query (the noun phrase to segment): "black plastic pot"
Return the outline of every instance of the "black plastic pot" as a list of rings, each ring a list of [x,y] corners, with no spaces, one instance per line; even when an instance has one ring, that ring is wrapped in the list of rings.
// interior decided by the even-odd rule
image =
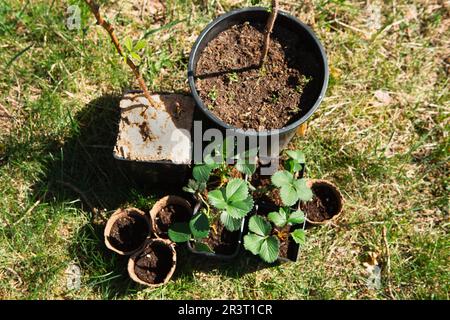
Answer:
[[[247,22],[251,24],[260,23],[265,24],[269,14],[266,8],[253,7],[236,10],[229,12],[219,17],[207,26],[200,35],[195,43],[191,52],[188,67],[188,79],[192,94],[198,108],[212,123],[215,127],[224,131],[229,128],[236,135],[253,136],[275,138],[279,138],[279,149],[271,151],[271,155],[277,155],[289,142],[295,134],[298,127],[308,119],[319,106],[325,94],[327,87],[329,74],[326,55],[323,47],[317,37],[309,27],[296,18],[285,12],[279,11],[275,25],[275,31],[279,28],[287,29],[297,34],[304,46],[302,49],[310,62],[303,67],[302,73],[307,76],[311,76],[313,80],[306,87],[300,102],[301,106],[301,110],[297,118],[276,133],[269,131],[260,131],[239,129],[229,125],[221,120],[210,111],[204,104],[197,91],[195,81],[197,63],[203,50],[211,40],[215,38],[219,33],[230,28],[231,26]]]
[[[221,254],[206,252],[200,252],[196,250],[195,249],[191,243],[192,242],[187,242],[187,247],[188,249],[191,253],[199,255],[210,258],[224,260],[231,260],[237,257],[241,249],[244,229],[246,225],[246,221],[245,217],[242,221],[241,228],[238,230],[239,234],[238,240],[236,245],[236,249],[233,253],[229,255]],[[195,215],[198,211],[200,207],[201,206],[198,202],[193,211],[193,215]]]

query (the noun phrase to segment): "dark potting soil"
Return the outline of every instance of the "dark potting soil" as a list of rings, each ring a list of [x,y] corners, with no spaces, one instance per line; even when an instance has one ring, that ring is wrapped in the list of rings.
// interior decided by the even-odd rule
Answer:
[[[221,222],[218,220],[213,222],[208,238],[204,239],[202,242],[208,245],[212,249],[214,253],[218,254],[227,255],[231,255],[237,250],[240,232],[238,231],[231,232],[227,230]]]
[[[135,260],[135,264],[134,271],[138,278],[148,283],[155,284],[162,283],[170,271],[173,265],[173,260],[172,251],[170,247],[160,242],[152,242],[151,244],[145,247],[143,251]]]
[[[139,248],[147,237],[150,231],[147,223],[145,220],[145,218],[138,214],[134,214],[128,216],[119,218],[113,225],[108,239],[112,246],[119,250],[126,252],[132,251]]]
[[[222,32],[208,44],[200,55],[196,71],[196,87],[203,102],[216,116],[226,123],[239,128],[258,130],[278,129],[285,126],[291,121],[297,118],[300,112],[300,99],[309,80],[306,76],[301,74],[301,64],[307,63],[301,49],[302,47],[297,35],[286,29],[278,28],[272,33],[268,56],[263,67],[259,67],[263,42],[263,35],[264,25],[244,23],[240,25],[236,25]]]
[[[180,222],[188,222],[191,217],[191,212],[185,207],[181,205],[175,204],[170,204],[160,210],[156,217],[156,228],[159,235],[167,234],[169,228],[173,223]]]
[[[319,185],[314,185],[312,189],[314,196],[312,201],[306,202],[301,204],[301,209],[307,214],[307,218],[312,221],[317,222],[321,222],[330,219],[338,212],[339,208],[339,201],[336,195],[331,188],[325,185]]]

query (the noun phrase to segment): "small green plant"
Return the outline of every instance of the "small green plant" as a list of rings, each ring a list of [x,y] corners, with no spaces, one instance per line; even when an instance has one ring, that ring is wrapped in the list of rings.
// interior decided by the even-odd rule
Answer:
[[[237,73],[238,72],[233,72],[227,75],[228,80],[230,83],[233,82],[237,82],[239,81],[239,77]]]
[[[218,94],[216,89],[214,88],[208,93],[208,97],[214,102],[217,100]]]
[[[257,215],[250,218],[249,225],[249,233],[244,238],[244,247],[254,255],[258,255],[265,261],[269,263],[273,262],[278,258],[279,254],[280,241],[287,241],[290,236],[298,245],[303,245],[305,241],[305,216],[304,212],[300,210],[300,201],[309,201],[313,198],[313,193],[306,183],[306,179],[298,179],[297,177],[305,162],[305,156],[300,150],[290,150],[286,152],[288,158],[284,164],[285,170],[278,171],[272,177],[272,184],[279,188],[280,194],[284,207],[280,207],[278,211],[269,212],[267,219]],[[296,228],[294,231],[290,232],[292,226],[302,224],[303,228]],[[296,209],[290,208],[296,204],[298,204]]]
[[[188,241],[193,240],[194,244],[194,248],[198,251],[205,252],[212,252],[212,249],[207,245],[199,240],[207,238],[209,236],[210,228],[208,217],[202,210],[201,212],[197,213],[191,218],[189,222],[183,222],[175,223],[169,228],[168,232],[169,238],[173,241],[177,243],[183,243]]]
[[[197,251],[212,252],[212,249],[200,240],[208,237],[210,228],[213,232],[217,231],[211,227],[211,222],[218,218],[227,230],[232,232],[238,230],[242,224],[242,219],[253,209],[253,200],[249,190],[253,189],[248,180],[248,178],[256,171],[256,164],[250,163],[250,156],[255,155],[255,150],[248,151],[243,154],[233,157],[235,161],[235,166],[228,165],[226,161],[230,155],[230,151],[234,151],[234,143],[228,138],[221,144],[216,147],[213,154],[204,157],[204,163],[195,165],[193,169],[193,177],[183,189],[186,192],[192,193],[204,208],[201,213],[195,214],[189,223],[176,223],[169,228],[169,238],[175,242],[185,242],[190,241],[194,242],[194,246]],[[215,190],[208,191],[208,184],[212,177],[219,178],[220,184]],[[246,179],[236,178],[232,178],[230,174],[233,168],[244,174]],[[215,211],[211,211],[210,204],[214,207],[220,215],[215,216]],[[205,192],[207,192],[208,201],[205,200]]]
[[[244,236],[244,248],[255,255],[259,255],[265,262],[272,263],[278,258],[279,254],[280,241],[286,241],[288,236],[291,236],[296,243],[303,245],[305,241],[305,233],[303,228],[294,230],[293,232],[287,233],[282,229],[287,225],[294,225],[304,223],[305,219],[304,214],[301,210],[293,211],[289,208],[280,208],[279,211],[269,213],[268,218],[269,221],[262,217],[257,215],[251,217],[249,223],[249,233]],[[270,222],[272,222],[275,226],[274,228]]]
[[[307,179],[297,179],[296,177],[299,170],[301,170],[301,166],[304,162],[304,155],[299,151],[287,151],[286,153],[290,158],[287,162],[287,166],[289,171],[283,170],[277,172],[271,177],[272,184],[279,188],[281,199],[286,206],[291,206],[300,201],[310,201],[313,196],[311,189],[306,185]]]

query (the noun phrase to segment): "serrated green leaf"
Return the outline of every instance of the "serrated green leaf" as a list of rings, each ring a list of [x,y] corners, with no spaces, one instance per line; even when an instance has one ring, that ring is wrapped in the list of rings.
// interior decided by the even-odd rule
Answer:
[[[240,229],[242,225],[242,219],[240,218],[238,219],[234,218],[226,212],[222,212],[220,218],[221,221],[226,229],[231,232],[236,231]]]
[[[198,181],[199,182],[205,182],[205,183],[209,180],[209,176],[210,176],[212,170],[208,165],[204,164],[199,164],[194,166],[192,174],[193,174],[194,179]]]
[[[137,41],[137,42],[132,50],[136,52],[146,47],[147,43],[147,42],[141,39],[142,40]]]
[[[235,166],[237,170],[245,175],[252,176],[256,170],[256,166],[255,164],[251,164],[237,163]]]
[[[304,212],[300,210],[298,210],[290,214],[287,222],[291,224],[298,224],[303,223],[305,219]]]
[[[195,242],[194,247],[194,249],[198,252],[205,252],[214,253],[214,252],[207,244],[200,242]]]
[[[284,170],[276,172],[273,176],[272,174],[271,180],[272,182],[275,186],[280,188],[280,187],[291,184],[293,180],[293,175],[287,171]]]
[[[290,158],[296,160],[298,163],[303,164],[305,163],[305,155],[302,151],[296,150],[287,150],[286,153]]]
[[[225,199],[224,192],[224,190],[222,189],[218,189],[208,192],[208,200],[210,203],[212,205],[218,209],[222,210],[226,209],[228,204],[227,203]]]
[[[250,195],[247,198],[241,201],[234,201],[228,204],[226,210],[232,217],[237,218],[242,218],[246,216],[251,210],[252,209],[254,204],[253,200]]]
[[[289,159],[285,162],[284,166],[286,170],[292,173],[294,173],[298,172],[302,169],[302,165],[295,160],[291,159]]]
[[[272,222],[278,227],[283,227],[286,225],[287,221],[287,215],[285,211],[280,209],[280,211],[276,212],[270,212],[268,215],[268,219]]]
[[[126,49],[130,52],[132,52],[133,44],[132,45],[132,40],[130,38],[126,38],[124,41],[124,45]]]
[[[291,233],[291,235],[293,239],[297,244],[302,245],[306,242],[306,235],[304,230],[302,229],[297,229]]]
[[[204,162],[211,171],[218,168],[220,165],[220,163],[215,162],[211,154],[206,154],[208,155],[204,156]]]
[[[232,179],[227,183],[226,190],[226,196],[227,202],[232,202],[245,200],[248,196],[248,187],[247,182],[241,179]]]
[[[175,223],[169,228],[168,232],[169,238],[173,241],[178,243],[185,242],[189,241],[191,237],[191,232],[188,223]]]
[[[269,235],[272,229],[270,223],[263,218],[263,217],[255,215],[250,218],[249,223],[249,230],[252,232],[264,237]]]
[[[306,179],[300,179],[293,182],[299,199],[303,201],[309,201],[313,198],[313,194],[312,190],[308,187],[306,183]]]
[[[257,255],[260,253],[261,246],[264,241],[265,238],[260,236],[256,234],[249,234],[244,236],[244,248],[252,253],[252,254]]]
[[[210,228],[209,223],[207,216],[203,213],[198,213],[192,217],[189,223],[190,230],[192,234],[195,239],[200,239],[208,237]]]
[[[260,250],[259,255],[265,262],[270,263],[274,262],[278,257],[279,253],[279,243],[278,239],[274,236],[271,236],[267,238],[262,242]]]
[[[298,195],[297,191],[292,185],[288,184],[289,185],[285,185],[280,188],[280,196],[282,201],[285,206],[291,206],[298,202]]]

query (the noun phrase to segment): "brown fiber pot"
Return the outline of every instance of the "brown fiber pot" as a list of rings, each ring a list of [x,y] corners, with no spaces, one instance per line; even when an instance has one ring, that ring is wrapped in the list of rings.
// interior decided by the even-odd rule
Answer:
[[[339,190],[334,184],[329,181],[320,179],[311,179],[307,181],[307,186],[311,188],[315,186],[323,186],[329,188],[332,192],[336,198],[338,203],[338,207],[336,211],[333,215],[332,218],[322,221],[321,222],[309,220],[306,214],[306,219],[308,223],[315,225],[323,225],[336,220],[341,216],[343,210],[344,200],[343,196]]]
[[[172,205],[176,204],[184,207],[188,209],[192,215],[192,208],[189,202],[185,199],[181,197],[173,195],[169,195],[162,198],[155,203],[150,212],[150,216],[153,234],[158,238],[164,239],[158,234],[157,229],[156,219],[159,212],[162,209],[168,205]]]
[[[112,228],[115,222],[120,218],[133,215],[137,215],[142,216],[147,224],[149,232],[149,237],[152,229],[151,222],[147,215],[142,211],[136,208],[130,207],[132,208],[119,209],[114,212],[107,222],[104,231],[104,241],[107,248],[121,255],[131,255],[140,250],[145,242],[145,239],[139,247],[131,251],[126,252],[120,250],[116,248],[110,243],[109,238]]]
[[[131,279],[137,283],[153,288],[155,288],[167,284],[171,278],[176,268],[176,263],[177,259],[175,247],[175,243],[169,240],[165,239],[161,239],[147,239],[142,249],[135,253],[129,258],[127,267],[128,273]],[[168,273],[162,282],[156,284],[152,283],[148,283],[142,280],[136,275],[135,270],[135,260],[139,255],[146,247],[155,242],[159,242],[170,248],[172,255],[172,266]]]

